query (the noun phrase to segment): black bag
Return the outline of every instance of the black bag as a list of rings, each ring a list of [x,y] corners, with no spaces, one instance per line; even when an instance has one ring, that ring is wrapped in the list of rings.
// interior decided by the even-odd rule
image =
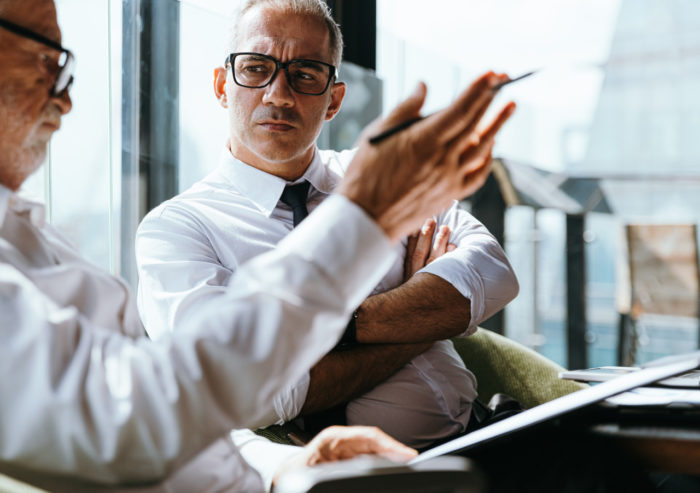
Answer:
[[[467,433],[489,425],[519,413],[525,410],[517,400],[506,394],[501,393],[497,393],[492,396],[487,406],[477,399],[473,402],[470,420],[466,431]]]

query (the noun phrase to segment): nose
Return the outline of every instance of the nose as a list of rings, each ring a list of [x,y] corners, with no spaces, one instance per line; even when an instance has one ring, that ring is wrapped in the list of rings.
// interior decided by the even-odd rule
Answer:
[[[59,109],[62,115],[64,115],[70,112],[72,108],[72,101],[68,88],[63,93],[57,96],[52,96],[52,100],[56,105]]]
[[[290,107],[294,106],[295,102],[293,91],[290,87],[284,70],[280,69],[268,86],[264,87],[263,103],[283,107]]]

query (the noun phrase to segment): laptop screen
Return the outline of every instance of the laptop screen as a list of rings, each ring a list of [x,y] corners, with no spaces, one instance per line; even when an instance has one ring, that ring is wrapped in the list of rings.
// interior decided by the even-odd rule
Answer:
[[[615,395],[671,377],[700,367],[700,351],[658,360],[658,364],[649,363],[645,368],[550,401],[445,443],[419,454],[410,464],[417,463],[442,455],[464,451],[477,445],[515,432],[604,400]]]

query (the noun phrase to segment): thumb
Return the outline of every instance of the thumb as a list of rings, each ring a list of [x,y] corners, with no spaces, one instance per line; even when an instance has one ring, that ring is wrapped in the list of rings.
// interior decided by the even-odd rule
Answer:
[[[395,108],[390,112],[384,121],[382,126],[388,128],[399,124],[406,121],[420,116],[420,111],[425,101],[427,93],[426,85],[422,82],[418,82],[413,92]]]
[[[363,130],[356,144],[357,146],[364,139],[400,124],[419,117],[420,115],[420,110],[424,104],[427,92],[427,88],[423,82],[419,82],[411,95],[409,96],[390,112],[386,118],[378,118],[375,120]]]

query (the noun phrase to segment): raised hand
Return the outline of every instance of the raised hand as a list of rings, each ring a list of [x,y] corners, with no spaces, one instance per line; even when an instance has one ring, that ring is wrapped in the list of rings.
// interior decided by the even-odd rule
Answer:
[[[364,130],[359,140],[359,149],[337,191],[356,203],[375,219],[391,240],[396,242],[419,227],[421,221],[442,211],[454,200],[471,195],[483,185],[490,171],[491,153],[496,133],[515,110],[515,103],[508,103],[488,125],[477,128],[497,91],[497,85],[509,79],[506,75],[490,72],[478,78],[448,107],[375,144],[369,142],[370,137],[403,122],[418,118],[426,96],[426,86],[420,83],[415,92],[382,120],[374,122]]]

